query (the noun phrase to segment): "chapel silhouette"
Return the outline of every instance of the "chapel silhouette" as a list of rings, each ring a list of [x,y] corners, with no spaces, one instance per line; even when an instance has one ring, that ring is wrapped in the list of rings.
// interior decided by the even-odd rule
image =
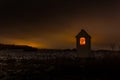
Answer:
[[[76,36],[76,46],[77,52],[77,56],[82,58],[86,58],[90,57],[91,51],[91,37],[83,28]]]

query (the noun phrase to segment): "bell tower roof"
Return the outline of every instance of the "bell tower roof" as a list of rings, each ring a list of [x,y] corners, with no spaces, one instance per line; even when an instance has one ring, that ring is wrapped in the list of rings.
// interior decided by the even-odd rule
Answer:
[[[84,29],[80,29],[82,30],[76,35],[76,38],[81,37],[87,37],[91,38],[91,37]]]

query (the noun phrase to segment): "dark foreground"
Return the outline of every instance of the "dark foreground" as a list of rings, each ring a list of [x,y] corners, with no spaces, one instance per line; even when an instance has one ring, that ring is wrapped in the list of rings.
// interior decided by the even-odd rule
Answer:
[[[34,59],[26,60],[25,59],[19,60],[12,59],[4,60],[0,60],[0,80],[117,80],[115,79],[119,80],[120,78],[120,59],[118,58],[114,58],[96,59],[90,59],[84,60],[78,59],[72,60],[74,59],[64,59],[66,58],[61,59],[60,57],[60,59],[56,58],[58,59],[44,60],[38,60]]]

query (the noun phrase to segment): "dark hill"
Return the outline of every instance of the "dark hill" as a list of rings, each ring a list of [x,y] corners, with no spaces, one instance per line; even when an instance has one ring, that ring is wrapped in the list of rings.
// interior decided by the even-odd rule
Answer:
[[[15,49],[20,50],[18,49],[25,51],[37,51],[38,49],[30,46],[24,45],[16,45],[4,44],[0,44],[0,50],[15,50],[13,49],[17,50]]]

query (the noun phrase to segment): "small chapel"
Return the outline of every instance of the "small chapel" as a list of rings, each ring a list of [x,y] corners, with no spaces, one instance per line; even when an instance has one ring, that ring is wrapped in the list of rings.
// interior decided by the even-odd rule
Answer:
[[[81,58],[89,58],[91,55],[91,37],[83,28],[76,36],[76,46],[77,52],[77,56]]]

